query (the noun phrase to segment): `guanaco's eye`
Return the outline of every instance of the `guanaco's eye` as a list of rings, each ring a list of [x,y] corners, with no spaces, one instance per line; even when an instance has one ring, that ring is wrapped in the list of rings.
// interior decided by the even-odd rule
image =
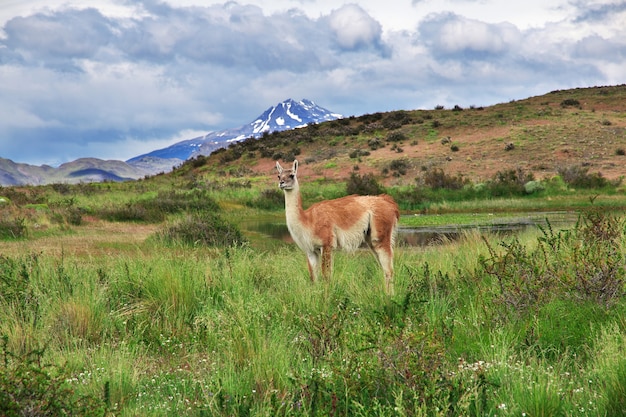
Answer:
[[[294,174],[290,174],[289,177],[292,179],[295,177]]]

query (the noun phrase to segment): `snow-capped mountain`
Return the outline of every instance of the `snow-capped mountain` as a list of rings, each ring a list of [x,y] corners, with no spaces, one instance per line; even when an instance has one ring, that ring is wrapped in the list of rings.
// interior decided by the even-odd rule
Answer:
[[[306,99],[299,101],[289,99],[269,108],[253,121],[240,127],[209,133],[203,136],[179,142],[166,148],[153,151],[130,159],[126,162],[132,165],[145,163],[147,158],[153,159],[177,159],[184,160],[201,155],[208,155],[215,150],[227,146],[230,142],[238,141],[252,137],[260,137],[265,133],[294,129],[312,124],[333,120],[343,117],[342,115],[332,112]]]

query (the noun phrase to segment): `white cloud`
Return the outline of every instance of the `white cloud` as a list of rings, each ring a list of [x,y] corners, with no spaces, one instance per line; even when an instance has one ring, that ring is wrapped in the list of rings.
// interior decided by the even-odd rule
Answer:
[[[380,24],[370,16],[359,6],[354,4],[349,4],[331,12],[328,18],[330,27],[336,37],[338,43],[342,48],[351,50],[371,45],[375,45],[379,43],[382,30]]]

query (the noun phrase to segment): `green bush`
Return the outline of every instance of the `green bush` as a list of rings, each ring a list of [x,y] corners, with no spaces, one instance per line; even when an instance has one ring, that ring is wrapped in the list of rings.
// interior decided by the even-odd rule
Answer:
[[[368,141],[368,145],[372,151],[374,151],[385,146],[384,145],[378,138],[373,138]]]
[[[602,176],[601,172],[589,174],[589,167],[585,167],[581,165],[573,165],[566,167],[562,167],[557,170],[559,175],[560,175],[565,183],[574,188],[583,188],[587,189],[594,188],[602,188],[611,185],[618,185],[622,181],[612,183]]]
[[[0,219],[0,239],[17,239],[22,238],[27,236],[27,227],[25,221],[25,219],[21,217],[15,218],[4,218]]]
[[[407,138],[405,134],[401,132],[392,132],[387,136],[386,141],[389,142],[401,142],[406,141]]]
[[[409,162],[405,159],[395,159],[397,160],[393,160],[389,163],[388,170],[390,170],[391,171],[393,176],[398,177],[406,174],[409,167]]]
[[[578,100],[569,98],[571,99],[565,99],[560,103],[561,107],[580,107],[580,103]]]
[[[162,240],[169,243],[181,243],[194,246],[225,247],[245,243],[246,239],[237,227],[225,221],[215,213],[206,212],[202,212],[187,216],[181,221],[157,233],[157,236]]]
[[[364,195],[376,195],[383,194],[385,191],[383,187],[378,182],[373,174],[368,174],[360,175],[352,171],[346,185],[346,191],[349,195],[353,194]]]
[[[2,360],[0,364],[0,415],[8,417],[31,416],[104,416],[106,410],[105,401],[91,396],[77,394],[71,384],[71,375],[67,368],[43,364],[44,349],[34,350],[22,356],[15,354],[8,349],[8,337],[3,335],[1,348]]]
[[[423,175],[422,179],[425,185],[434,190],[442,189],[455,190],[461,189],[469,184],[469,179],[463,178],[462,174],[457,174],[457,176],[451,176],[447,174],[440,168],[433,168],[426,171]]]
[[[104,208],[100,210],[99,215],[106,220],[115,221],[129,221],[148,222],[156,223],[164,221],[168,215],[184,212],[201,211],[207,211],[214,212],[219,211],[219,206],[214,199],[209,196],[208,191],[195,189],[190,191],[177,191],[159,192],[155,198],[138,200],[127,203],[123,205]]]
[[[529,249],[520,243],[517,237],[508,243],[501,242],[504,252],[499,252],[489,245],[490,258],[481,260],[482,270],[496,279],[499,290],[496,301],[507,313],[516,316],[523,315],[527,312],[536,312],[543,305],[556,300],[590,302],[606,307],[613,305],[625,294],[626,272],[625,265],[626,257],[621,249],[620,243],[624,229],[624,221],[598,211],[585,213],[573,229],[555,232],[550,225],[542,229],[542,235],[537,242],[538,246],[534,249]]]
[[[527,194],[526,184],[527,184],[535,179],[532,173],[526,173],[523,169],[518,167],[517,169],[512,169],[504,171],[498,171],[487,184],[487,188],[492,196],[519,196]]]

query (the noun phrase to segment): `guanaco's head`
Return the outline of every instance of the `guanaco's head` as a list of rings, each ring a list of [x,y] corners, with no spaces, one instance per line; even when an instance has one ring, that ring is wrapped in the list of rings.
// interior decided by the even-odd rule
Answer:
[[[297,186],[297,176],[298,161],[294,160],[292,169],[288,170],[284,170],[282,166],[276,161],[276,168],[278,172],[279,187],[284,190],[291,190]]]

